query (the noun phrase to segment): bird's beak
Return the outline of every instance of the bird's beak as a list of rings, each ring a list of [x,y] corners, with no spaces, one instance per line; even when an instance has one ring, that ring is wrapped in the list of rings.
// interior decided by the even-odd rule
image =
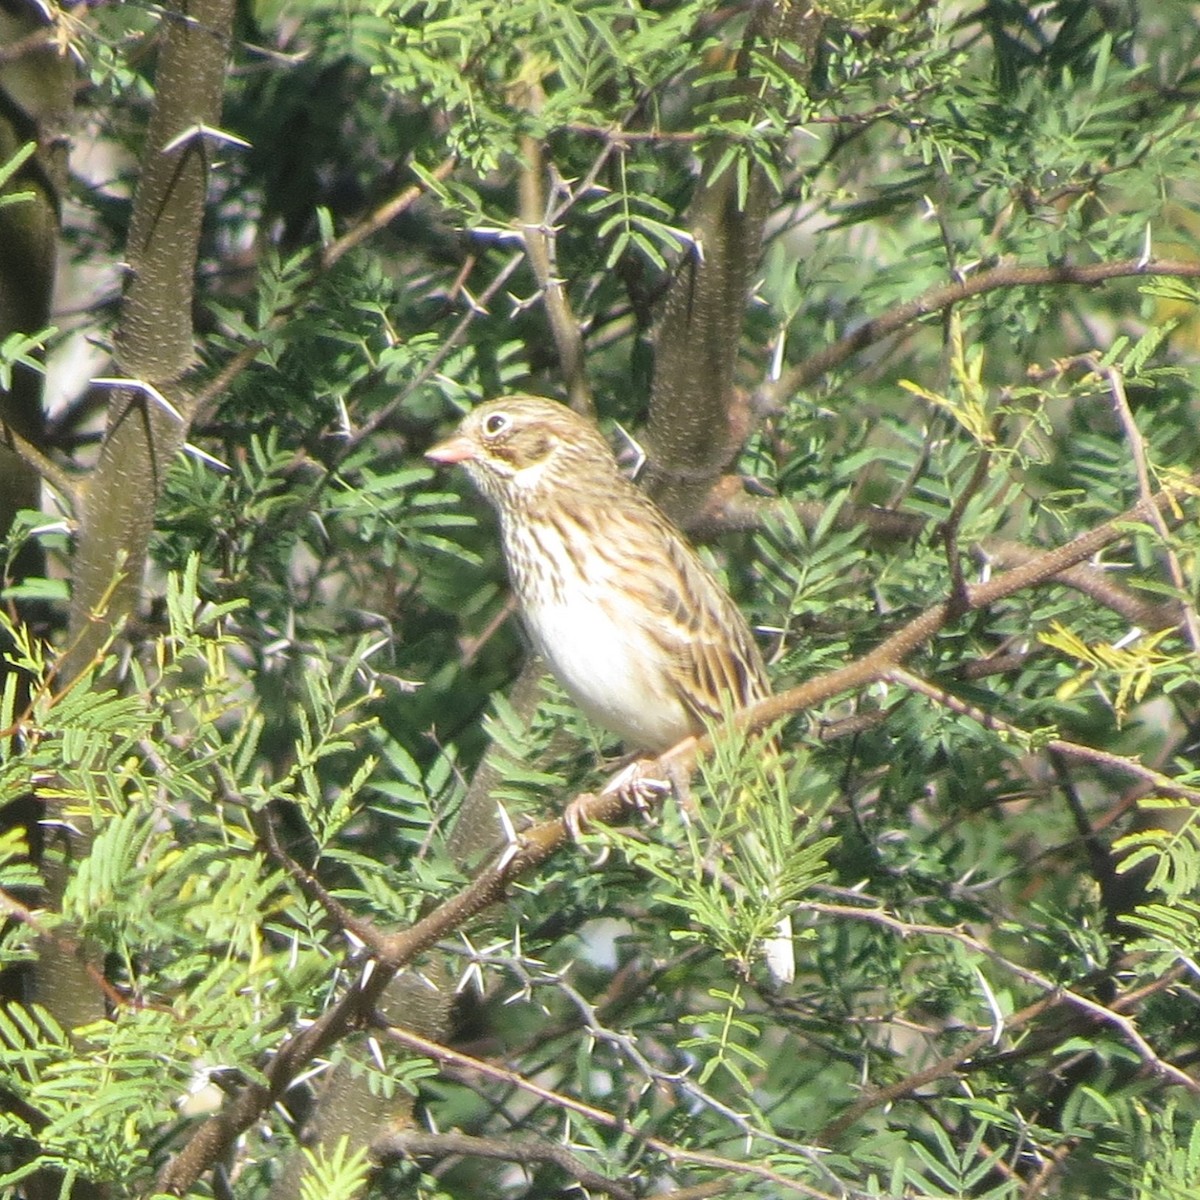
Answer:
[[[427,459],[440,464],[451,465],[471,459],[475,456],[475,450],[470,440],[462,435],[457,435],[433,446],[424,454]]]

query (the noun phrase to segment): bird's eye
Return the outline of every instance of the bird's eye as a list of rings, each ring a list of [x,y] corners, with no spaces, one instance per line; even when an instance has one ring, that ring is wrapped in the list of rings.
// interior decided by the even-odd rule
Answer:
[[[483,421],[483,431],[486,436],[495,437],[504,432],[510,426],[510,419],[505,413],[492,413]]]

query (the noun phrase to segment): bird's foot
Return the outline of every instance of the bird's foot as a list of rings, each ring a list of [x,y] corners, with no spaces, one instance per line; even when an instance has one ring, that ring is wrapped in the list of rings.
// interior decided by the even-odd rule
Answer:
[[[652,802],[671,790],[673,784],[668,780],[656,778],[646,775],[646,768],[650,760],[635,758],[629,761],[608,780],[599,795],[619,795],[621,799],[639,812],[645,814],[649,812]],[[564,823],[572,840],[579,841],[588,818],[586,810],[589,802],[595,797],[581,796],[567,805],[563,815]]]
[[[629,802],[641,813],[649,812],[650,802],[673,790],[671,779],[658,778],[645,774],[651,760],[635,758],[610,778],[602,790],[601,795],[617,794]]]

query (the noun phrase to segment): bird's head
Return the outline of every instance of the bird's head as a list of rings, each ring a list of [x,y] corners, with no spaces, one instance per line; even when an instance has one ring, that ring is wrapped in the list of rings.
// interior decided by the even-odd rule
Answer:
[[[545,489],[572,489],[600,471],[606,480],[621,474],[607,442],[592,423],[561,404],[535,396],[517,395],[496,399],[480,405],[464,418],[455,435],[428,450],[425,457],[440,464],[462,464],[477,487],[498,507],[530,501]]]

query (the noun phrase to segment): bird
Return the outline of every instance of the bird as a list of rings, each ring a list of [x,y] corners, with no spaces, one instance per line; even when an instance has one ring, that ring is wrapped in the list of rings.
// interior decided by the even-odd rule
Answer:
[[[528,395],[510,395],[482,403],[465,416],[454,435],[428,449],[426,459],[441,465],[459,464],[498,515],[502,548],[513,591],[531,641],[565,691],[592,722],[620,737],[627,750],[656,756],[737,710],[767,697],[772,692],[764,661],[745,619],[731,597],[673,523],[626,475],[596,424],[554,400]],[[794,973],[790,918],[784,917],[764,949],[775,980],[789,983]],[[573,834],[578,834],[578,815],[565,818]]]
[[[561,404],[538,396],[512,395],[482,403],[466,416],[455,435],[428,450],[425,457],[438,464],[461,464],[476,487],[497,511],[503,551],[514,594],[531,642],[570,697],[593,722],[619,736],[628,749],[658,755],[727,713],[767,697],[771,689],[763,659],[740,609],[676,527],[626,475],[596,424]]]

